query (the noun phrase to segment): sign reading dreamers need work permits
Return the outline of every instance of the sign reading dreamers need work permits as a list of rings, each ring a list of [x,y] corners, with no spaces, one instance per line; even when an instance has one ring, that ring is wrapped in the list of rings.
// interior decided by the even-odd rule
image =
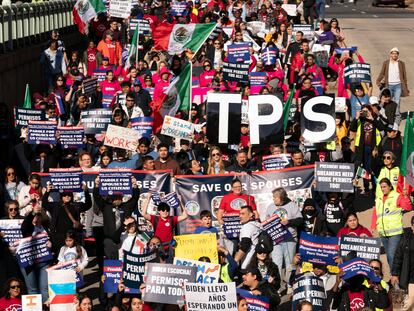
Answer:
[[[340,253],[341,257],[345,257],[350,251],[356,252],[356,256],[365,259],[365,260],[378,259],[380,258],[381,242],[379,238],[360,237],[352,235],[342,235],[340,242]]]
[[[354,187],[352,182],[354,177],[354,163],[348,163],[316,162],[315,172],[316,182],[316,190],[323,192],[345,192],[354,193]]]

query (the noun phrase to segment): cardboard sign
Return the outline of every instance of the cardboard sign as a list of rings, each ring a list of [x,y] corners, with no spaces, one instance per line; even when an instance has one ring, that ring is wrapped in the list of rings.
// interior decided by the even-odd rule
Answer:
[[[307,273],[295,281],[293,285],[292,310],[297,310],[297,305],[301,300],[306,300],[312,303],[313,310],[318,311],[323,311],[324,304],[324,300],[326,297],[323,280],[309,273]]]
[[[315,236],[306,232],[301,231],[300,235],[299,248],[299,253],[302,261],[314,263],[318,263],[330,265],[336,265],[335,258],[338,254],[339,246],[337,237],[325,237]]]
[[[0,219],[0,232],[4,234],[2,238],[2,240],[10,246],[14,246],[16,242],[23,238],[21,230],[21,225],[23,221],[23,219]]]
[[[186,267],[169,264],[147,263],[145,268],[145,272],[146,286],[144,291],[142,297],[145,302],[152,302],[170,304],[184,304],[184,286],[186,282],[195,282],[196,275],[197,271],[197,267]]]
[[[83,127],[69,127],[64,126],[66,127],[57,127],[57,130],[59,134],[59,140],[63,148],[78,148],[83,146],[84,144],[84,136],[85,132]]]
[[[214,264],[206,262],[197,261],[197,260],[186,259],[174,257],[173,264],[180,266],[196,267],[197,269],[196,283],[203,283],[205,284],[218,283],[220,276],[220,264]]]
[[[124,19],[128,18],[130,16],[132,4],[131,5],[131,0],[110,0],[109,3],[109,15],[112,17],[116,17]]]
[[[285,168],[289,166],[292,160],[292,158],[290,154],[280,154],[278,155],[274,155],[264,156],[262,159],[262,167],[264,171],[273,170],[279,170]]]
[[[355,258],[351,260],[343,263],[339,265],[340,270],[344,272],[343,279],[346,280],[353,277],[357,275],[362,275],[370,279],[375,282],[380,282],[381,278],[377,276],[376,276],[374,271],[366,261],[360,258]]]
[[[185,296],[187,311],[210,311],[216,310],[237,311],[237,299],[235,283],[206,284],[186,283],[185,286]]]
[[[157,258],[157,254],[158,253],[154,252],[147,254],[138,255],[124,250],[123,271],[123,279],[125,284],[128,288],[139,289],[141,284],[144,282],[143,278],[145,271],[145,264],[148,262],[154,262]]]
[[[128,195],[132,194],[132,183],[131,178],[132,174],[131,170],[125,169],[102,169],[99,173],[99,195],[123,195],[127,194]]]
[[[122,268],[123,264],[121,260],[104,260],[103,274],[105,278],[104,285],[104,292],[107,293],[116,293],[118,292],[118,288],[122,275]]]
[[[127,150],[136,151],[138,145],[138,141],[140,137],[139,133],[136,130],[119,126],[116,126],[109,123],[106,133],[104,141],[104,145],[108,146]]]
[[[136,117],[138,118],[134,118],[130,119],[131,123],[131,128],[138,132],[138,137],[140,138],[144,137],[151,138],[152,133],[153,131],[153,127],[154,119],[150,117]]]
[[[371,83],[371,68],[370,64],[364,63],[354,63],[344,68],[344,76],[345,84],[356,83]]]
[[[289,16],[296,16],[297,14],[296,10],[297,8],[295,4],[282,4],[282,7],[286,12]]]
[[[22,311],[40,311],[44,310],[41,308],[43,307],[42,302],[42,298],[41,294],[31,294],[27,295],[22,295]]]
[[[95,109],[83,111],[81,113],[81,122],[84,128],[86,134],[99,134],[105,131],[111,122],[112,116],[112,110],[103,108],[101,109]]]
[[[223,231],[227,238],[230,239],[238,239],[239,237],[241,228],[240,217],[239,215],[226,215],[222,217],[224,222],[223,227]]]
[[[46,244],[49,240],[49,237],[47,233],[40,233],[34,236],[21,239],[18,243],[16,250],[16,256],[19,266],[23,268],[39,263],[46,262],[53,258],[50,247],[49,249]]]
[[[76,276],[75,271],[71,270],[49,270],[48,273],[48,280],[50,311],[60,311],[75,310],[74,301],[76,294]]]
[[[14,111],[15,115],[15,127],[19,129],[23,127],[27,127],[29,125],[29,121],[43,121],[46,119],[45,116],[45,111],[43,110],[31,109],[20,108],[16,107]]]
[[[368,261],[372,259],[379,259],[380,257],[381,246],[381,242],[379,238],[360,237],[352,235],[342,235],[340,242],[340,253],[341,257],[345,257],[351,251],[355,252],[357,257],[359,257]]]
[[[277,245],[283,242],[284,242],[290,238],[292,238],[292,236],[289,230],[285,226],[280,223],[281,219],[278,215],[274,215],[265,221],[261,223],[264,231],[265,231],[269,234],[272,239],[273,243],[273,245]]]
[[[205,256],[209,257],[212,263],[218,263],[217,242],[216,234],[212,233],[213,234],[197,234],[179,235],[174,237],[177,243],[175,251],[175,257],[197,260],[201,257]]]
[[[316,162],[315,170],[316,190],[323,192],[340,192],[353,193],[354,191],[353,181],[354,177],[354,163],[322,162]]]
[[[29,121],[28,130],[28,144],[32,144],[36,145],[41,144],[56,144],[56,135],[57,125],[55,121]]]
[[[192,140],[192,135],[194,131],[194,127],[192,123],[187,121],[169,116],[165,116],[164,119],[163,125],[161,130],[161,134],[179,139]]]
[[[72,168],[74,169],[68,168],[62,169],[50,169],[50,181],[55,189],[62,191],[79,191],[81,188],[83,179],[81,170],[77,168]]]
[[[305,38],[309,40],[313,40],[314,36],[314,32],[313,25],[307,24],[294,24],[292,27],[292,35],[294,36],[299,31],[303,32]]]

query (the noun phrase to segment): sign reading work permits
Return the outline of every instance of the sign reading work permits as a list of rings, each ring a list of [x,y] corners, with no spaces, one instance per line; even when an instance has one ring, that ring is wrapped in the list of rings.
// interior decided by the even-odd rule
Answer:
[[[354,163],[343,163],[321,162],[316,162],[315,172],[316,184],[316,190],[323,192],[344,192],[353,193],[354,191],[353,181],[354,175]]]
[[[380,259],[381,243],[379,238],[360,237],[352,235],[342,235],[340,242],[340,253],[341,257],[345,257],[350,251],[356,252],[356,256],[366,260],[376,259]]]

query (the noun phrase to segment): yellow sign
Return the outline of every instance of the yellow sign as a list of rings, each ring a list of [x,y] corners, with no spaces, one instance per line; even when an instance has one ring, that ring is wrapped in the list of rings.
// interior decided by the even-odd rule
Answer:
[[[212,263],[218,263],[217,241],[216,234],[212,233],[213,234],[194,234],[174,236],[175,241],[176,239],[177,245],[175,251],[175,257],[188,259],[199,260],[199,258],[204,256],[209,257]]]

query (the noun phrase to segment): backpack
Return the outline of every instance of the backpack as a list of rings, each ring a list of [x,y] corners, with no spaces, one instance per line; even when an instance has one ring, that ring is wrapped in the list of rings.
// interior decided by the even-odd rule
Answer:
[[[264,245],[265,247],[269,252],[270,254],[273,250],[273,241],[271,237],[268,232],[262,229],[258,236],[258,240],[257,245]]]

